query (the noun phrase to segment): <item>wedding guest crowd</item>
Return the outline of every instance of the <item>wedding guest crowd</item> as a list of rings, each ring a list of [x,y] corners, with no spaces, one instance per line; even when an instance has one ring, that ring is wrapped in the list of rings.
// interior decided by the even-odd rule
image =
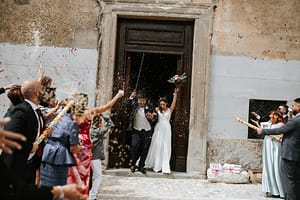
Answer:
[[[277,128],[261,128],[257,129],[257,134],[270,135],[278,135],[283,134],[281,145],[281,150],[280,171],[281,169],[280,178],[283,187],[284,197],[287,200],[300,200],[300,97],[293,100],[291,108],[294,117],[286,122],[284,125]]]
[[[11,122],[6,125],[5,129],[21,133],[27,137],[26,143],[22,144],[22,150],[14,152],[11,156],[4,152],[0,158],[13,170],[23,178],[27,183],[50,187],[57,185],[63,185],[69,183],[78,183],[83,194],[88,194],[90,189],[90,199],[96,199],[97,190],[99,189],[101,174],[101,159],[104,159],[103,151],[100,155],[95,151],[98,144],[102,152],[103,150],[103,135],[109,127],[101,125],[100,121],[96,122],[97,117],[101,116],[101,123],[105,118],[100,114],[110,109],[116,103],[118,99],[124,95],[121,91],[110,101],[104,106],[92,108],[87,107],[88,98],[86,94],[82,93],[73,94],[70,99],[74,101],[74,105],[55,126],[45,144],[43,140],[40,144],[35,143],[36,139],[40,136],[52,120],[56,117],[63,107],[56,99],[55,89],[52,85],[53,81],[51,77],[45,75],[44,67],[40,66],[37,80],[27,80],[20,86],[13,84],[5,86],[0,89],[2,93],[11,89],[8,93],[8,97],[10,101],[10,105],[5,115],[12,118]],[[156,125],[163,124],[162,119],[165,112],[170,114],[174,110],[176,102],[177,92],[175,92],[173,102],[170,108],[167,108],[167,100],[161,100],[160,110],[155,111],[155,106],[149,102],[146,92],[139,92],[137,95],[135,91],[131,94],[128,100],[129,119],[130,123],[128,130],[132,130],[131,157],[131,170],[133,173],[137,169],[143,173],[146,173],[145,162],[151,142],[153,131],[159,117],[161,121]],[[162,161],[168,164],[170,160],[171,132],[167,130],[168,140],[167,145],[160,147],[168,152],[167,156]],[[93,176],[92,187],[89,186],[89,178]],[[167,115],[168,119],[166,120],[171,130],[169,122],[171,115]],[[170,166],[162,172],[170,173]],[[95,125],[91,126],[93,116],[95,119]],[[90,176],[90,168],[94,174]],[[150,164],[147,168],[154,168]],[[94,152],[91,151],[94,144]],[[164,132],[160,130],[160,135]],[[92,145],[91,137],[94,143]]]
[[[34,142],[43,129],[43,116],[39,114],[36,110],[40,102],[39,102],[42,87],[39,81],[35,80],[26,80],[21,85],[21,87],[15,87],[21,90],[15,93],[13,92],[8,95],[12,105],[6,115],[10,117],[10,120],[2,119],[0,120],[0,124],[5,129],[0,129],[0,150],[1,148],[0,165],[1,180],[0,183],[0,193],[1,199],[8,200],[12,200],[31,199],[35,200],[40,199],[48,200],[57,199],[64,199],[65,197],[71,200],[76,199],[86,200],[88,195],[83,195],[76,184],[49,187],[36,185],[36,167],[35,158],[38,147]],[[1,73],[5,69],[0,69]],[[16,99],[21,101],[15,101]]]
[[[4,116],[11,119],[0,119],[0,124],[4,129],[0,129],[0,171],[1,175],[0,186],[0,193],[1,199],[8,200],[33,199],[55,199],[60,200],[65,199],[96,200],[101,182],[102,169],[101,162],[104,158],[103,138],[114,125],[110,118],[102,114],[114,106],[120,98],[124,96],[124,91],[120,90],[114,97],[103,106],[88,108],[88,95],[84,93],[76,93],[58,104],[56,97],[56,88],[52,87],[52,78],[44,75],[44,69],[40,67],[38,80],[25,80],[21,85],[13,84],[0,88],[0,94],[6,93],[10,103]],[[269,115],[270,120],[265,127],[262,122],[257,124],[258,128],[257,133],[264,135],[262,189],[268,196],[284,198],[288,200],[300,200],[300,98],[295,98],[290,109],[294,118],[289,115],[287,106],[281,105]],[[171,142],[172,134],[171,116],[176,107],[179,89],[175,87],[172,101],[169,107],[167,98],[159,98],[157,107],[149,100],[146,91],[133,91],[127,101],[128,127],[127,131],[131,136],[130,169],[132,173],[139,171],[145,174],[148,169],[170,175]],[[51,134],[40,144],[36,142],[39,137],[66,107],[69,101],[73,103],[51,129]],[[251,113],[259,119],[259,114]]]
[[[70,199],[87,199],[90,187],[89,183],[91,163],[93,158],[92,149],[92,144],[90,139],[91,121],[93,116],[100,116],[100,114],[110,109],[124,93],[121,89],[112,100],[103,106],[92,108],[87,107],[88,98],[86,94],[82,93],[74,94],[63,103],[57,103],[55,92],[55,88],[52,87],[52,78],[44,75],[44,70],[42,65],[39,70],[39,76],[37,80],[26,80],[20,85],[12,84],[0,88],[1,93],[7,92],[10,104],[5,115],[10,117],[10,121],[4,125],[5,131],[0,132],[8,138],[4,140],[4,136],[0,138],[1,152],[0,161],[2,173],[9,172],[9,177],[3,179],[1,190],[1,194],[6,193],[0,198],[16,200],[25,198],[30,199],[52,198],[59,199],[64,199],[64,196]],[[50,131],[51,135],[47,137],[47,142],[43,145],[36,143],[37,140],[52,120],[55,121],[59,109],[64,109],[68,101],[73,101],[74,103],[70,108],[54,126]],[[101,163],[94,162],[92,167],[95,179],[99,181],[99,167],[101,171]],[[97,192],[99,189],[99,185],[96,180],[89,199],[96,199]],[[14,139],[23,138],[19,142],[20,144],[11,141],[10,138]],[[94,151],[96,161],[98,160],[98,153]],[[106,127],[101,127],[103,132]],[[5,69],[0,69],[1,73]],[[93,134],[93,138],[98,137]],[[18,133],[17,135],[12,132]]]

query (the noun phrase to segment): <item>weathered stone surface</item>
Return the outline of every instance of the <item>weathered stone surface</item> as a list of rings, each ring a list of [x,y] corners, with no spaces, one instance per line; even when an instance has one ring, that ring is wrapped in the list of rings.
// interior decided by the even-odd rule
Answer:
[[[210,182],[215,182],[215,183],[219,182],[236,184],[247,183],[249,183],[249,174],[245,171],[240,172],[242,173],[233,173],[223,172],[221,171],[217,173],[215,173],[209,168],[207,171],[207,180]]]
[[[70,1],[66,0],[58,0],[54,1],[44,0],[32,0],[25,4],[16,3],[13,1],[5,0],[0,2],[0,17],[1,21],[0,28],[0,42],[5,42],[21,44],[54,46],[59,47],[71,46],[71,41],[76,40],[75,35],[77,29],[81,29],[92,30],[96,28],[98,18],[97,15],[99,11],[99,7],[94,0],[74,0]],[[81,44],[85,48],[97,48],[97,39],[95,43],[92,47]],[[85,38],[89,36],[90,32],[86,32]]]
[[[226,163],[239,164],[243,166],[243,168],[247,170],[251,168],[260,168],[262,161],[262,140],[255,140],[233,139],[222,139],[214,138],[208,140],[208,146],[207,155],[208,163],[222,163],[220,164]]]
[[[265,1],[255,0],[240,1],[232,0],[220,0],[217,5],[215,18],[213,38],[212,42],[218,54],[223,54],[244,55],[254,57],[262,57],[275,59],[300,60],[299,50],[300,52],[300,14],[300,5],[298,0],[292,0],[288,1],[284,0],[279,0],[275,2],[270,0]]]
[[[152,3],[152,7],[156,5],[186,5],[215,4],[216,8],[212,38],[212,43],[217,54],[244,55],[254,57],[264,57],[278,59],[300,59],[299,48],[300,50],[300,17],[299,15],[300,5],[298,0],[289,0],[291,1],[280,0],[275,2],[270,0],[264,1],[254,0],[241,1],[237,2],[234,0],[221,0],[217,1],[211,0],[166,0],[154,1],[148,1]],[[8,42],[21,44],[25,43],[31,45],[35,44],[51,46],[71,46],[71,44],[80,45],[76,47],[91,48],[91,42],[87,40],[88,46],[78,42],[90,36],[91,31],[86,32],[86,35],[82,36],[78,30],[92,30],[97,27],[100,1],[90,0],[77,0],[69,1],[65,0],[55,1],[44,0],[18,1],[3,0],[0,4],[0,16],[1,20],[0,29],[0,42]],[[147,2],[142,0],[122,0],[109,2],[127,2],[133,4]],[[35,40],[38,34],[40,38],[39,41]],[[82,38],[75,38],[79,34]],[[93,33],[92,38],[96,38]]]

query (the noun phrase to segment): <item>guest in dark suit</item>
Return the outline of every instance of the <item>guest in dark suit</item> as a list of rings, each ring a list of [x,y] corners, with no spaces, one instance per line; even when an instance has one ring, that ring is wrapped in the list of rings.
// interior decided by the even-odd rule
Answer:
[[[263,129],[261,128],[257,130],[257,134],[271,135],[269,134],[276,135],[283,134],[281,149],[281,155],[282,159],[281,166],[282,175],[281,177],[286,200],[300,200],[300,98],[296,98],[292,104],[292,111],[295,116],[293,119],[289,120],[286,124],[279,128],[271,129]]]
[[[291,120],[291,116],[289,116],[289,108],[286,104],[282,104],[278,106],[278,110],[282,115],[285,121],[285,124],[290,118]]]
[[[135,91],[131,93],[131,94],[127,102],[127,112],[129,119],[128,131],[131,133],[131,164],[130,168],[131,172],[135,172],[136,168],[136,162],[140,157],[138,168],[142,173],[146,173],[146,169],[144,168],[147,155],[151,141],[154,126],[157,121],[157,116],[155,112],[154,106],[150,103],[148,101],[145,91],[139,91],[137,95]]]
[[[41,93],[42,88],[40,82],[36,80],[29,80],[24,82],[21,86],[21,91],[25,99],[24,102],[13,107],[10,114],[11,120],[9,123],[4,126],[4,129],[10,131],[19,133],[25,136],[28,139],[24,142],[21,142],[22,150],[15,150],[13,154],[11,155],[4,153],[1,156],[1,158],[6,165],[11,169],[13,173],[28,183],[35,183],[35,175],[37,167],[35,151],[36,152],[38,148],[38,144],[33,144],[38,135],[40,134],[43,128],[43,120],[42,118],[35,109],[38,107],[40,101]]]

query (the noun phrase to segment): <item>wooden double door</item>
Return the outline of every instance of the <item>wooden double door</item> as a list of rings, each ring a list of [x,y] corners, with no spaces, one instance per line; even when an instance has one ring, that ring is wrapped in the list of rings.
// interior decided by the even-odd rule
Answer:
[[[190,96],[192,52],[193,36],[193,21],[171,21],[132,19],[118,19],[116,60],[114,72],[114,83],[113,89],[114,95],[120,87],[125,90],[125,97],[112,108],[112,118],[115,123],[115,127],[110,136],[109,145],[109,157],[108,168],[125,168],[129,166],[130,154],[130,134],[126,131],[128,122],[126,114],[126,100],[134,89],[145,89],[151,101],[158,106],[158,99],[166,96],[171,103],[174,89],[174,85],[166,81],[176,74],[186,73],[188,78],[186,83],[180,89],[176,108],[172,115],[171,121],[172,129],[172,145],[171,170],[176,171],[185,172],[187,155],[189,130]]]

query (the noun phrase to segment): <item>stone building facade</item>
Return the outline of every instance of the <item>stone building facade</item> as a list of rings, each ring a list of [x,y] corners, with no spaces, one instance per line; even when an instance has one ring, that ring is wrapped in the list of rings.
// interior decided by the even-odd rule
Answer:
[[[261,167],[261,154],[262,140],[248,139],[248,128],[235,122],[234,117],[249,118],[249,99],[284,100],[288,102],[299,96],[300,76],[300,5],[298,0],[261,1],[209,0],[77,0],[70,1],[26,0],[5,1],[0,2],[0,67],[6,69],[0,76],[2,85],[18,82],[37,77],[38,66],[42,64],[46,70],[46,74],[53,78],[59,99],[66,97],[72,92],[88,92],[90,106],[101,105],[110,99],[114,91],[116,63],[118,56],[118,43],[119,32],[118,25],[120,19],[132,19],[169,22],[189,22],[192,26],[191,62],[189,66],[189,108],[188,139],[186,155],[185,172],[195,177],[204,177],[209,163],[215,162],[240,164],[247,169]],[[6,97],[2,94],[0,108],[3,114],[8,104]],[[109,152],[106,159],[109,160]]]

